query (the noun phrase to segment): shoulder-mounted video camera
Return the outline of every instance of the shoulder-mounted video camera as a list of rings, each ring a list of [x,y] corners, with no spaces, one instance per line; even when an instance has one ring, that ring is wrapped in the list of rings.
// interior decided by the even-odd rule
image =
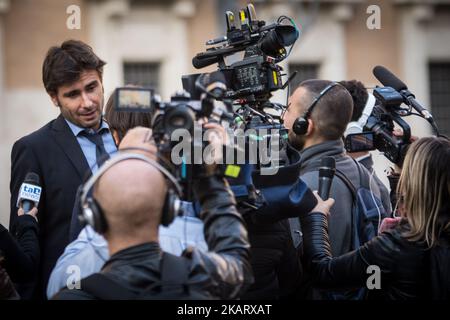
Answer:
[[[257,20],[254,6],[250,4],[245,8],[239,11],[239,27],[232,11],[226,11],[227,35],[206,42],[206,46],[212,46],[204,52],[197,54],[193,59],[193,66],[198,69],[217,63],[220,71],[224,76],[227,89],[222,98],[231,99],[240,99],[244,102],[254,103],[267,101],[270,97],[270,92],[283,88],[281,68],[277,63],[285,59],[289,54],[286,48],[293,45],[300,35],[292,19],[282,15],[275,24],[266,25],[265,21]],[[244,50],[244,56],[242,60],[227,65],[224,58]],[[290,25],[282,24],[285,19],[289,21]],[[198,75],[189,75],[193,78]]]
[[[377,87],[373,90],[373,94],[376,99],[376,103],[367,119],[367,121],[364,125],[364,132],[351,134],[347,135],[345,142],[345,147],[348,152],[368,151],[377,149],[383,153],[387,159],[401,167],[408,147],[411,142],[411,128],[403,117],[411,115],[419,116],[425,119],[431,124],[437,135],[440,134],[431,114],[415,100],[414,95],[410,92],[405,84],[387,69],[381,66],[376,66],[373,71],[375,77],[386,87]],[[401,129],[402,135],[398,136],[394,134],[394,129],[396,125]],[[413,108],[418,112],[412,112]]]

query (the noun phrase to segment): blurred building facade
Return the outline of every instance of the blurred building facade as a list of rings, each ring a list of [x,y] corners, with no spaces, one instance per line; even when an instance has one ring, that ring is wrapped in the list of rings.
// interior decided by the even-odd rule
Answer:
[[[7,225],[9,214],[10,153],[14,141],[40,127],[58,115],[59,111],[51,102],[44,89],[41,78],[42,63],[49,46],[61,44],[65,39],[80,39],[90,44],[101,58],[107,62],[104,72],[105,99],[118,86],[131,83],[153,86],[165,100],[182,87],[181,75],[196,72],[191,65],[191,59],[197,53],[205,50],[204,42],[225,33],[224,11],[244,7],[248,2],[226,0],[0,0],[0,222]],[[372,87],[378,83],[371,73],[374,66],[383,65],[398,75],[425,106],[429,106],[443,132],[450,135],[450,34],[450,0],[330,0],[326,1],[300,0],[254,0],[258,19],[274,21],[281,15],[293,17],[296,23],[301,26],[302,33],[289,58],[281,64],[289,73],[296,69],[299,73],[296,82],[309,78],[320,78],[336,80],[357,79]],[[423,119],[411,119],[413,134],[420,136],[429,134],[430,129]],[[384,176],[383,170],[390,164],[375,152],[376,168],[380,176]],[[68,24],[74,17],[74,8],[79,10],[79,29],[69,29]],[[369,29],[379,7],[379,28]],[[275,94],[274,100],[286,101],[285,91]],[[212,72],[214,67],[204,69]]]

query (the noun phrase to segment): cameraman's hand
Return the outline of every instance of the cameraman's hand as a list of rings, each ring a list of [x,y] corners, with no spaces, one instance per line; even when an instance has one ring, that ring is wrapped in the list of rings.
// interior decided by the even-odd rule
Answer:
[[[34,217],[36,220],[37,222],[37,217],[38,209],[35,207],[34,207],[26,214],[28,214]],[[20,216],[24,215],[25,213],[22,207],[21,206],[18,210],[17,215]]]
[[[208,151],[210,152],[206,152],[205,155],[206,170],[208,174],[213,174],[216,168],[217,164],[223,164],[223,146],[228,143],[228,136],[225,128],[219,124],[211,122],[206,122],[203,126],[206,130],[205,134],[209,142]]]
[[[394,136],[398,138],[402,138],[404,133],[403,133],[403,129],[395,127],[392,132]],[[401,174],[402,170],[402,169],[399,165],[395,164],[391,171],[391,175],[392,173],[397,174]],[[411,136],[409,140],[409,143],[412,143],[419,139],[419,137],[415,136]]]
[[[153,159],[155,158],[158,151],[155,143],[152,136],[152,130],[148,128],[140,127],[136,127],[131,129],[130,129],[124,137],[119,145],[119,150],[129,150],[134,153],[139,153],[144,155]]]
[[[311,212],[319,212],[324,214],[328,217],[331,207],[334,205],[335,201],[334,199],[330,198],[325,201],[319,196],[317,191],[313,191],[313,193],[317,200],[317,204]]]

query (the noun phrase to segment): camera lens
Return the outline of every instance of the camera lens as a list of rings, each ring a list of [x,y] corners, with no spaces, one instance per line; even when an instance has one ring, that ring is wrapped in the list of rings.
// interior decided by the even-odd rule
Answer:
[[[280,56],[281,51],[284,47],[292,45],[296,41],[298,37],[298,31],[293,26],[285,25],[277,25],[273,30],[269,31],[265,37],[261,40],[260,45],[261,50],[267,55],[274,57]]]
[[[170,134],[177,129],[185,129],[192,133],[194,126],[195,116],[192,110],[186,105],[182,104],[182,105],[173,106],[167,110],[164,116],[164,126],[166,131]]]

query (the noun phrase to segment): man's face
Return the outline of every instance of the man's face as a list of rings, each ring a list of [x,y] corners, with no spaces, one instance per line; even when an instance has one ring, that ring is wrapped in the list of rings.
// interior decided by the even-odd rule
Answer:
[[[297,135],[292,130],[295,120],[300,117],[303,116],[308,106],[308,102],[309,96],[306,90],[302,86],[293,93],[289,99],[288,107],[283,117],[285,129],[286,127],[289,131],[289,141],[296,149],[301,150],[303,147],[305,140],[305,136]]]
[[[57,95],[52,95],[51,97],[54,103],[59,105],[63,117],[74,124],[84,128],[88,128],[99,129],[103,105],[103,89],[100,77],[96,70],[86,70],[81,73],[79,80],[71,84],[58,87]]]

